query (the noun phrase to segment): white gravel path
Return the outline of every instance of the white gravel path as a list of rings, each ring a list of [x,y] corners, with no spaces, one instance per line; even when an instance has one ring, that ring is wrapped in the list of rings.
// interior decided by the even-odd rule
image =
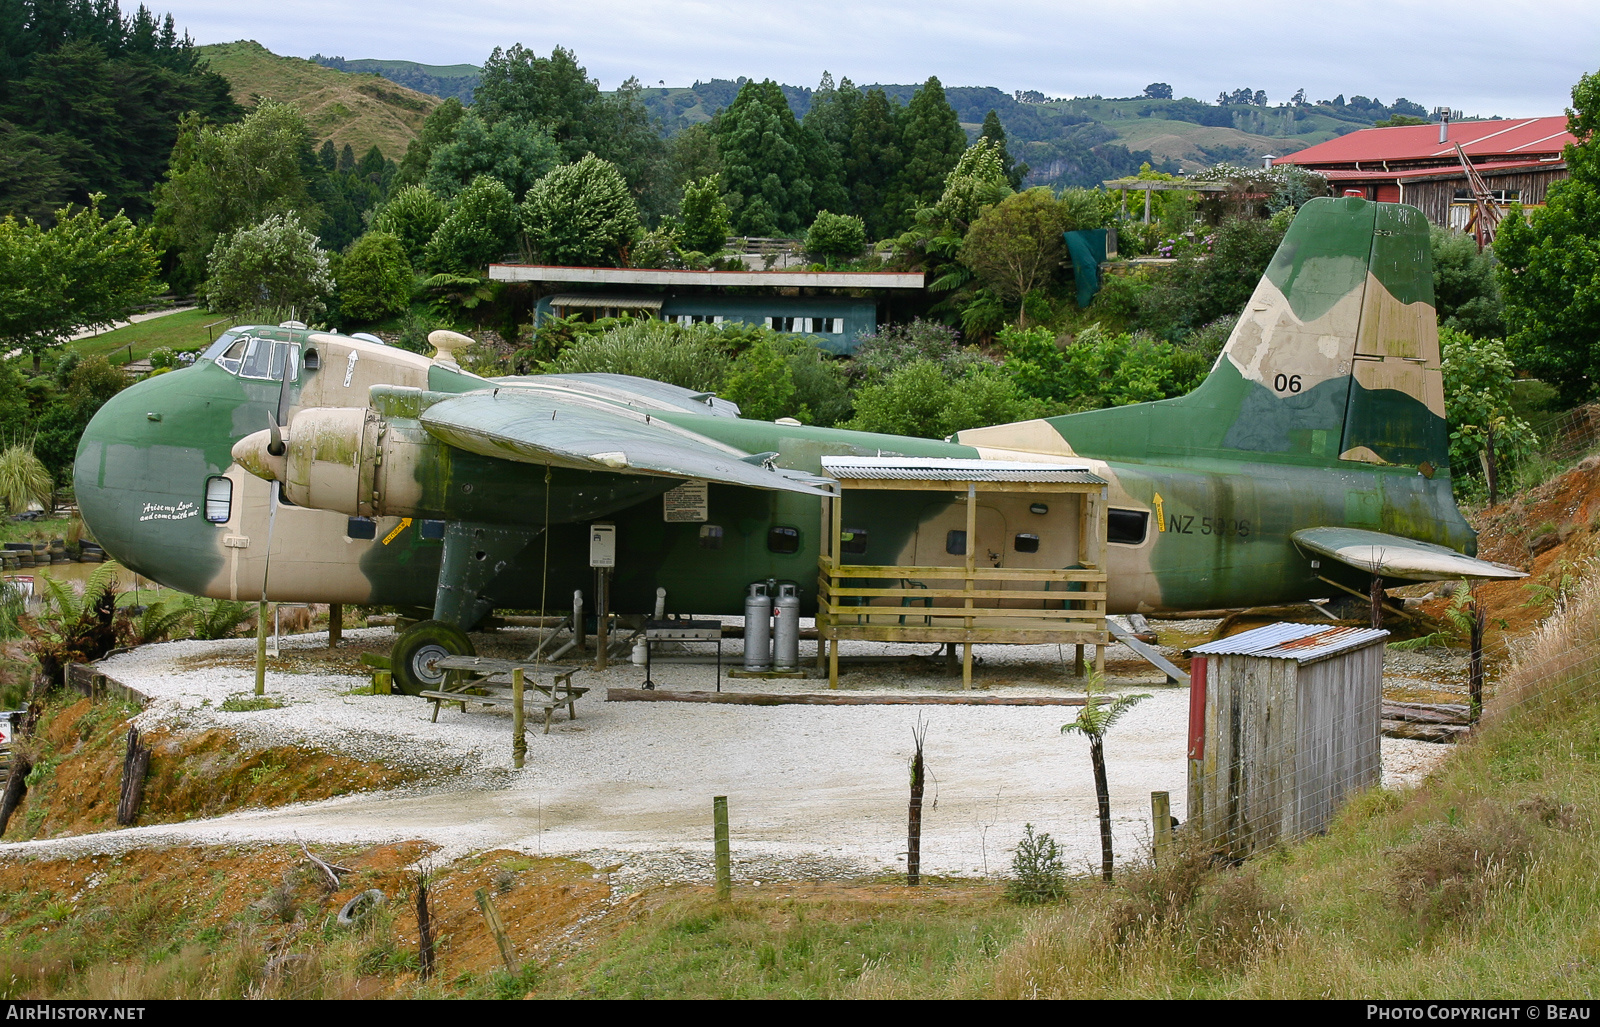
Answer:
[[[1098,830],[1087,740],[1058,730],[1076,715],[1075,707],[910,706],[768,707],[602,701],[605,687],[635,687],[644,674],[628,664],[577,678],[595,690],[579,702],[576,722],[559,713],[549,735],[530,729],[527,767],[511,770],[509,715],[446,709],[430,724],[431,704],[413,697],[352,695],[364,677],[269,672],[266,691],[286,703],[283,708],[230,714],[217,708],[230,696],[252,691],[251,670],[221,666],[173,669],[184,657],[251,654],[254,641],[242,640],[153,645],[107,660],[103,671],[156,700],[137,720],[143,730],[159,725],[235,729],[247,746],[298,744],[430,771],[430,780],[402,789],[79,838],[0,846],[0,854],[60,854],[163,844],[228,844],[306,839],[329,843],[367,843],[418,838],[441,845],[440,860],[491,847],[580,855],[599,863],[621,863],[623,878],[704,879],[710,875],[711,798],[727,794],[739,877],[850,876],[904,869],[908,762],[918,718],[925,723],[929,778],[922,843],[924,873],[987,876],[1004,872],[1027,822],[1057,838],[1071,868],[1086,869],[1098,861]],[[1153,693],[1113,728],[1106,741],[1118,858],[1135,855],[1149,845],[1149,792],[1169,791],[1175,817],[1184,818],[1188,692],[1151,673],[1133,689]],[[1056,646],[977,647],[992,695],[1082,694],[1063,673]],[[933,667],[857,669],[840,682],[849,691],[959,690],[960,679],[934,675]],[[1419,781],[1447,747],[1384,739],[1385,775],[1391,785]],[[711,688],[712,667],[657,667],[656,682],[667,689]],[[819,691],[826,681],[724,680],[724,690]],[[285,650],[326,645],[325,634],[285,639]],[[370,629],[347,637],[390,634],[388,629]]]

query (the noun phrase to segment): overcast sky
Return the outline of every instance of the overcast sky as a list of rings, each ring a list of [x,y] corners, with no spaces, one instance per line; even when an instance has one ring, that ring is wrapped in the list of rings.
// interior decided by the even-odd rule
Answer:
[[[754,77],[813,87],[824,70],[862,82],[918,82],[936,74],[944,84],[1039,90],[1049,95],[1135,95],[1153,80],[1171,83],[1176,94],[1212,101],[1220,90],[1264,89],[1276,104],[1303,86],[1312,100],[1359,93],[1392,102],[1395,97],[1487,115],[1560,115],[1580,74],[1600,70],[1600,4],[1592,0],[1542,0],[1537,4],[1475,0],[1357,0],[1321,5],[1244,0],[1016,0],[1004,6],[933,0],[800,0],[762,4],[724,0],[477,0],[470,4],[393,0],[280,0],[260,6],[228,0],[147,0],[156,11],[170,10],[200,44],[252,38],[280,55],[402,59],[431,64],[482,63],[494,47],[520,43],[543,54],[565,45],[607,89],[633,74],[646,84],[689,85],[696,79]]]

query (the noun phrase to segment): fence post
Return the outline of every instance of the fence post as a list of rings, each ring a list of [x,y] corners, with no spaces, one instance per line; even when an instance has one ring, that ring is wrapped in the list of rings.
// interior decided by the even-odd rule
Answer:
[[[497,944],[507,972],[514,976],[517,972],[515,952],[510,940],[505,931],[497,911],[486,888],[480,888],[475,891],[475,896]]]
[[[719,901],[728,901],[731,897],[731,863],[727,803],[727,796],[716,796],[713,801],[714,807],[714,842],[716,885],[716,896]]]
[[[523,769],[526,753],[527,745],[525,734],[525,669],[517,666],[512,672],[513,728],[512,752],[514,769]]]
[[[1151,792],[1151,803],[1153,850],[1153,857],[1157,865],[1165,865],[1169,859],[1172,836],[1171,829],[1170,802],[1169,792],[1164,791]]]

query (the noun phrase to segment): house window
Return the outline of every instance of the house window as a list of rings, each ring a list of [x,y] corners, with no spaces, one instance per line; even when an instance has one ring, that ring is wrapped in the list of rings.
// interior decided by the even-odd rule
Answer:
[[[231,503],[233,484],[229,478],[221,476],[213,476],[206,479],[205,492],[205,515],[208,522],[220,524],[228,522],[231,517]]]
[[[774,526],[769,531],[767,537],[767,547],[769,551],[778,554],[792,554],[798,552],[800,545],[800,534],[797,528],[786,526]]]
[[[1132,545],[1139,545],[1145,541],[1148,525],[1149,514],[1145,511],[1110,509],[1108,513],[1108,525],[1107,540],[1112,543]]]

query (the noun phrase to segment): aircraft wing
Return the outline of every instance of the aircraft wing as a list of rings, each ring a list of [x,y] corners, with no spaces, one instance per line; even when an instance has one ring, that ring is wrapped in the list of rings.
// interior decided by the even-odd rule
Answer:
[[[1466,556],[1443,546],[1380,532],[1342,527],[1317,527],[1294,531],[1290,538],[1300,547],[1368,572],[1375,570],[1385,576],[1427,581],[1453,579],[1512,579],[1526,577],[1525,573],[1510,567]]]
[[[583,470],[705,480],[733,485],[825,496],[833,480],[749,460],[746,454],[640,412],[623,408],[572,403],[547,395],[510,389],[469,393],[437,403],[423,411],[419,421],[430,434],[454,447],[488,457]]]

